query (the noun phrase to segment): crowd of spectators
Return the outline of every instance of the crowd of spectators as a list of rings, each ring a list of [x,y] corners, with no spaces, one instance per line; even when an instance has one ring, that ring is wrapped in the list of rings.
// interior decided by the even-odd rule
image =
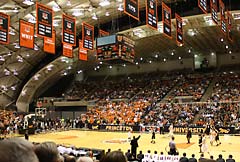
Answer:
[[[217,80],[213,88],[212,94],[211,95],[209,101],[218,102],[240,101],[240,75],[236,73],[230,72],[232,73],[226,73],[226,72],[218,75],[217,74],[216,80]]]

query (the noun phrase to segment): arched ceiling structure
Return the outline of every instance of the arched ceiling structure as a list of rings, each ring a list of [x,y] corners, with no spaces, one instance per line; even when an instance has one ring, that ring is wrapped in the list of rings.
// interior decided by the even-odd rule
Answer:
[[[77,22],[77,35],[81,36],[81,23],[86,22],[90,24],[103,29],[112,33],[121,33],[133,38],[136,42],[136,60],[142,57],[148,59],[152,57],[158,56],[159,61],[163,61],[164,58],[171,59],[176,59],[180,56],[183,58],[194,57],[192,53],[199,53],[208,55],[213,52],[217,54],[225,54],[231,52],[239,52],[240,44],[240,3],[232,0],[225,1],[228,8],[233,8],[232,15],[235,17],[233,30],[235,42],[229,42],[222,34],[219,27],[213,24],[210,19],[210,14],[202,14],[201,10],[197,6],[197,0],[163,0],[184,18],[184,34],[185,44],[181,47],[176,46],[175,39],[170,40],[163,35],[161,30],[162,24],[159,20],[159,31],[152,30],[144,25],[145,21],[145,0],[140,0],[141,17],[139,23],[117,9],[123,5],[123,0],[110,0],[110,5],[105,7],[98,5],[103,0],[10,0],[0,0],[0,12],[8,13],[11,17],[11,33],[9,45],[0,45],[0,66],[0,107],[6,107],[16,102],[17,99],[22,102],[31,102],[32,97],[37,96],[34,94],[25,95],[29,93],[24,88],[28,89],[35,86],[39,89],[51,81],[56,81],[67,74],[79,72],[78,70],[92,69],[98,62],[95,58],[95,52],[89,52],[89,61],[85,62],[74,59],[73,60],[61,57],[61,22],[62,14],[75,15]],[[34,23],[36,14],[36,9],[35,5],[36,1],[50,7],[54,8],[54,25],[57,35],[57,52],[56,56],[51,56],[43,52],[43,39],[35,37],[35,50],[19,47],[19,19],[23,19]],[[172,21],[173,29],[173,39],[175,36],[175,20]],[[96,14],[97,20],[92,19],[93,14]],[[51,58],[48,62],[44,62],[48,56]],[[75,48],[74,55],[77,55],[77,51]],[[47,69],[52,65],[52,70]],[[220,38],[224,38],[222,43]],[[170,54],[174,52],[174,57]],[[106,16],[107,11],[110,15]],[[160,6],[161,0],[158,1]],[[228,44],[228,49],[225,48]]]

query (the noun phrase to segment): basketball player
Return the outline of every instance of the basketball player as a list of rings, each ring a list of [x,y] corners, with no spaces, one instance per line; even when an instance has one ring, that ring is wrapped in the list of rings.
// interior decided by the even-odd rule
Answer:
[[[210,155],[206,141],[206,137],[204,133],[203,135],[202,142],[201,150],[203,154],[204,153],[206,152]]]
[[[216,130],[215,129],[216,134],[215,138],[215,142],[218,144],[215,146],[219,146],[221,143],[219,137],[219,132]]]
[[[173,125],[172,123],[169,128],[169,132],[168,136],[171,137],[173,137],[174,133],[173,135],[174,130]]]
[[[152,138],[151,143],[155,144],[155,129],[153,127],[152,132]]]
[[[212,147],[214,140],[215,142],[216,133],[214,129],[211,129],[210,132],[210,137],[209,135],[210,139],[210,143]]]
[[[130,130],[128,132],[128,142],[131,142],[132,132],[132,128],[130,128]]]

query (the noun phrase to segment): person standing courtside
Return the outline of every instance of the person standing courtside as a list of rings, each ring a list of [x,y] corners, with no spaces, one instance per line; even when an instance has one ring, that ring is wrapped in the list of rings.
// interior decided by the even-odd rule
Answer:
[[[134,135],[133,138],[133,140],[132,138],[130,145],[131,143],[131,152],[134,159],[136,159],[136,156],[138,144],[138,139],[140,138],[140,134],[136,139]]]
[[[169,143],[169,149],[170,147],[169,155],[176,155],[177,154],[176,145],[175,141],[173,140],[176,138],[172,137],[172,139]]]
[[[190,129],[188,128],[187,134],[186,137],[188,142],[186,143],[190,144],[190,140],[192,137],[192,133]]]

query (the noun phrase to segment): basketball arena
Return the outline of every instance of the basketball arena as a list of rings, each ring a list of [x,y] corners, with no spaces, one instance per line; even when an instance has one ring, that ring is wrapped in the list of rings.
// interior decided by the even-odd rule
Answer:
[[[215,162],[240,162],[240,155],[240,77],[240,0],[235,0],[0,0],[0,150],[0,162],[106,162],[125,162],[129,161],[140,162]]]

